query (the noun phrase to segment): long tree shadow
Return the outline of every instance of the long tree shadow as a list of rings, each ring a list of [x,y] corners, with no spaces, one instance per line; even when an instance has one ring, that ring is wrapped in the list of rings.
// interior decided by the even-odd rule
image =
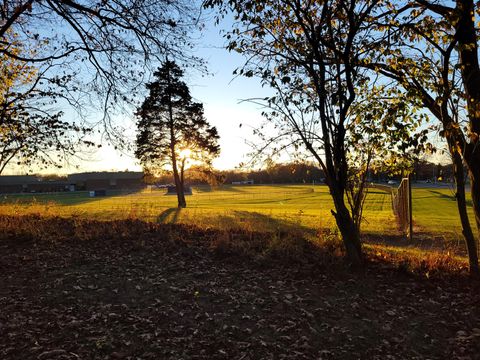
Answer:
[[[239,193],[245,193],[245,188],[242,188],[242,185],[222,185],[217,188],[218,191],[228,192]],[[244,186],[249,186],[247,185],[246,185]]]
[[[210,193],[214,190],[213,189],[211,186],[207,185],[198,185],[196,186],[192,186],[192,189],[197,193]]]
[[[177,222],[179,216],[181,211],[181,208],[176,207],[174,208],[169,208],[163,211],[157,218],[157,222],[160,223],[169,223],[173,224]]]
[[[221,191],[224,192],[245,193],[245,189],[241,189],[242,185],[221,185],[217,186],[205,185],[196,185],[198,186],[193,186],[193,187],[197,193],[208,193]]]
[[[454,194],[450,195],[448,195],[437,190],[429,190],[429,192],[435,194],[437,198],[438,197],[439,197],[443,199],[447,199],[453,201],[455,201],[455,196]],[[473,203],[471,199],[467,199],[466,202],[467,206],[472,207],[473,205]]]
[[[300,233],[314,235],[316,230],[302,224],[301,216],[293,214],[291,216],[283,218],[279,218],[256,212],[235,210],[230,214],[216,216],[216,220],[222,228],[233,229],[248,229],[253,231],[266,232],[278,232],[278,231],[295,234]]]

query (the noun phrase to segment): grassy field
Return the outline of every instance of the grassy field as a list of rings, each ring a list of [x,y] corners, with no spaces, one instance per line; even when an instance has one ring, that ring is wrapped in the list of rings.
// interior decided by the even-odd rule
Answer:
[[[213,190],[207,187],[199,187],[194,189],[193,195],[187,197],[187,209],[176,209],[176,198],[159,190],[147,190],[136,193],[110,193],[108,197],[90,198],[87,192],[47,194],[4,195],[1,199],[0,214],[18,214],[35,213],[46,215],[71,216],[104,220],[132,218],[165,223],[193,223],[204,227],[223,228],[241,228],[249,230],[262,231],[302,229],[313,231],[321,229],[335,229],[333,218],[330,212],[333,205],[326,186],[292,185],[284,185],[268,186],[226,186]],[[416,233],[427,233],[449,240],[461,239],[461,232],[453,192],[446,188],[413,188],[414,221]],[[389,235],[398,233],[395,219],[392,212],[390,195],[379,190],[371,189],[365,204],[363,229],[366,234]]]

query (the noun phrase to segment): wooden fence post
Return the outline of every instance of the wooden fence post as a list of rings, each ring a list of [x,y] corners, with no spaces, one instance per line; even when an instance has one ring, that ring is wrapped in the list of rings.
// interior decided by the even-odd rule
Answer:
[[[411,180],[412,178],[411,173],[408,176],[408,207],[409,227],[409,240],[412,241],[413,239],[413,220],[412,201],[412,189]]]

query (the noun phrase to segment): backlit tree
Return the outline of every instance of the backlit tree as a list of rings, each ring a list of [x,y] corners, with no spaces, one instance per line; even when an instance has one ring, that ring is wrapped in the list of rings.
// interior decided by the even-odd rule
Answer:
[[[186,83],[182,80],[183,72],[173,61],[167,60],[154,74],[156,80],[146,85],[150,93],[136,113],[138,120],[137,124],[138,132],[136,143],[136,156],[146,168],[156,167],[161,168],[166,166],[172,169],[178,198],[178,207],[187,207],[184,193],[184,173],[186,162],[191,161],[209,166],[213,158],[219,155],[220,149],[218,144],[219,136],[215,127],[210,126],[204,116],[203,105],[193,101]]]

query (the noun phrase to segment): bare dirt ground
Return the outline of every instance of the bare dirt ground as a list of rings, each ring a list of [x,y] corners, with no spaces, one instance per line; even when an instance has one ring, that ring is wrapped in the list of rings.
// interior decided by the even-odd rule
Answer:
[[[326,264],[307,250],[303,258],[294,260],[279,253],[263,257],[248,256],[221,246],[212,246],[214,238],[223,235],[190,227],[160,225],[154,226],[133,222],[81,225],[85,234],[91,226],[96,228],[88,238],[79,235],[79,226],[58,219],[46,225],[43,220],[26,220],[34,228],[44,227],[42,231],[16,231],[14,220],[3,220],[4,230],[0,240],[0,359],[307,359],[480,359],[480,285],[460,275],[447,275],[429,279],[403,273],[392,267],[371,263],[363,274],[354,274],[333,263]]]

